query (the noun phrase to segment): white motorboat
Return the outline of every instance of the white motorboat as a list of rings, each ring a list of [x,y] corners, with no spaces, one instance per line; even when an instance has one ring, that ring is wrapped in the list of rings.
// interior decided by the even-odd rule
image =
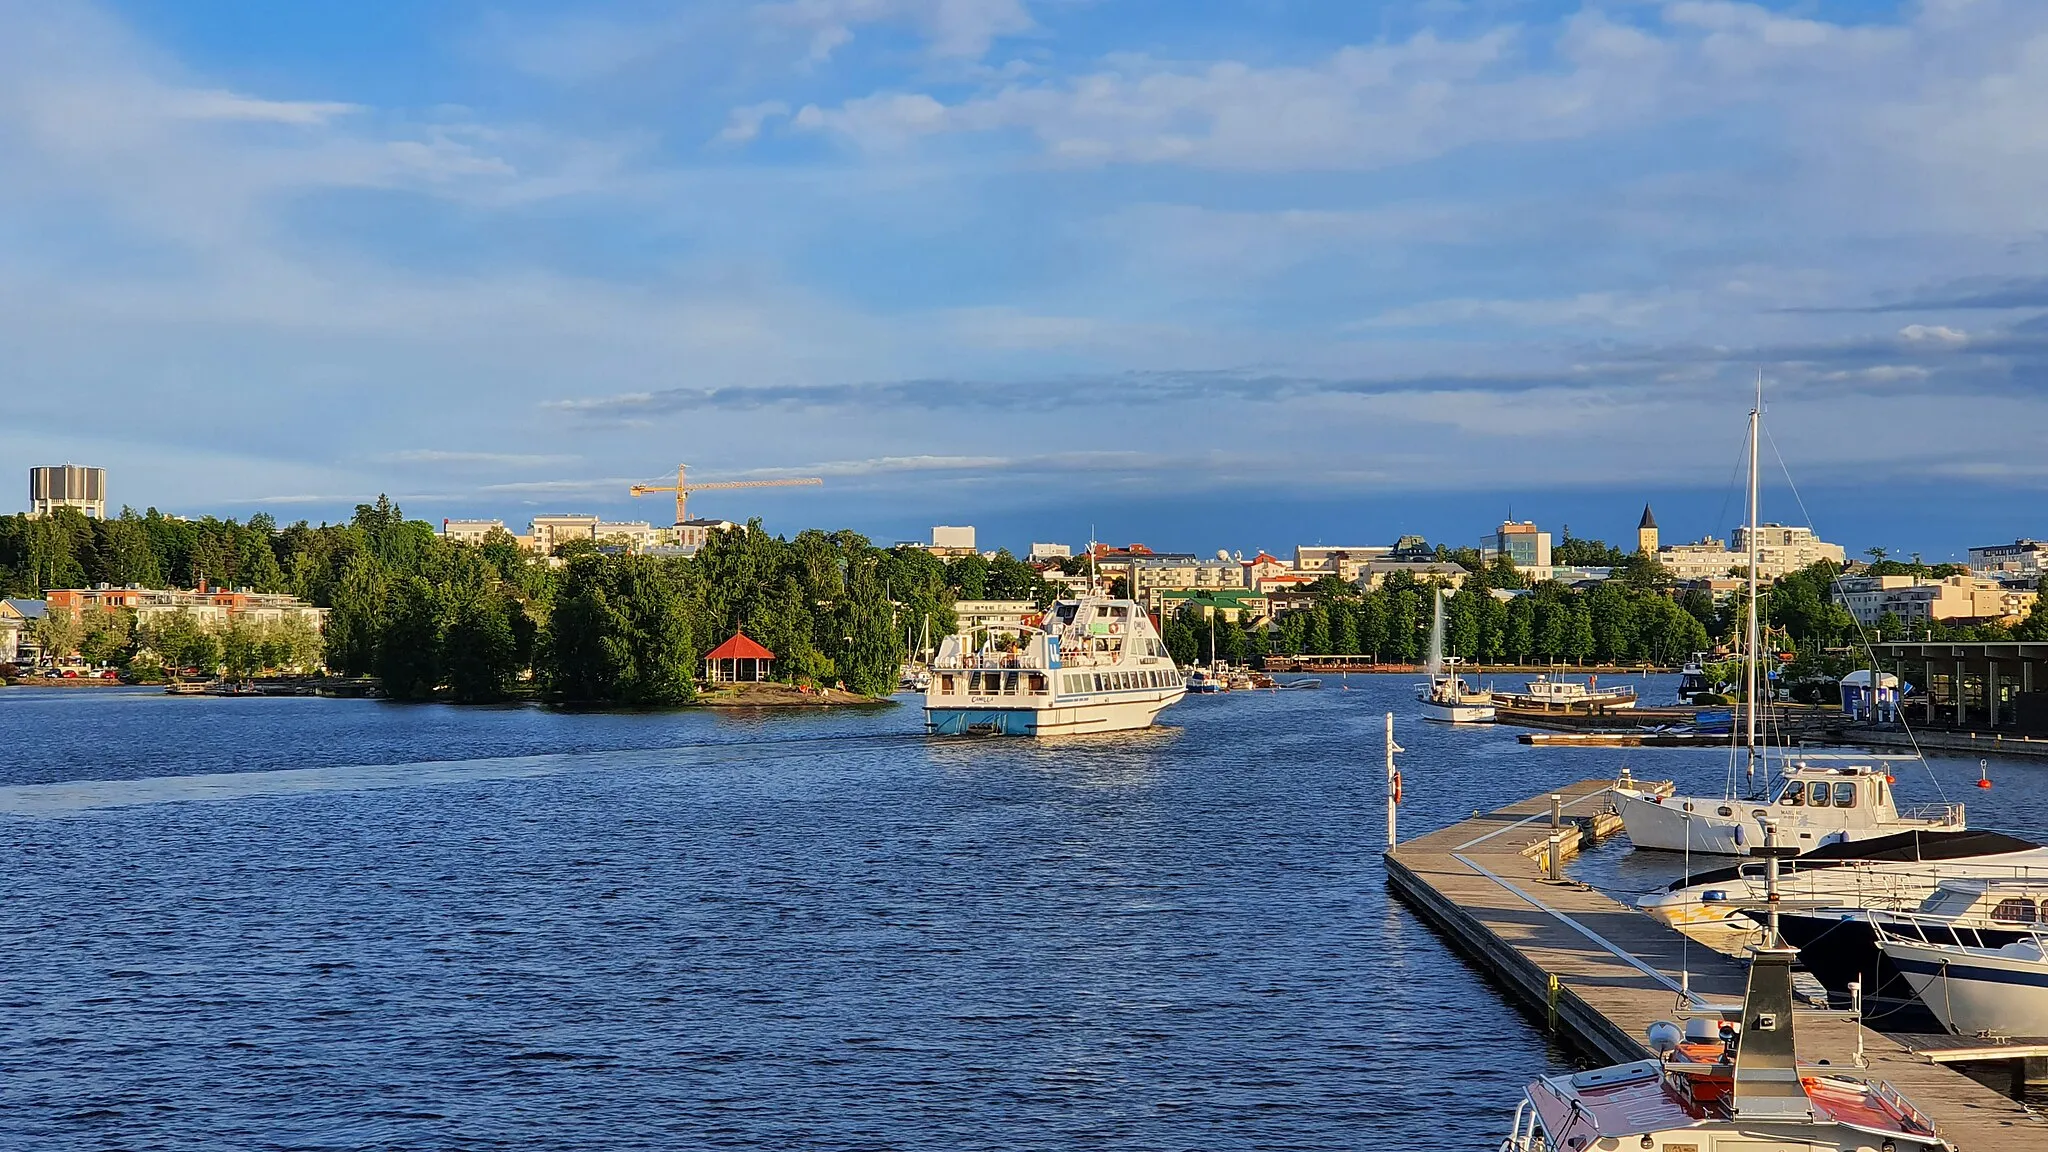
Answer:
[[[1982,932],[1938,917],[1900,916],[1877,928],[1877,940],[1887,961],[1902,975],[1920,1001],[1952,1035],[1996,1034],[2024,1036],[2048,1035],[2048,939],[2039,928],[2029,928],[2021,938],[2000,943],[1985,939]]]
[[[1815,934],[1848,929],[1842,919],[1857,912],[1919,910],[1945,881],[2037,879],[2048,884],[2048,850],[2033,842],[1986,831],[1928,832],[1915,831],[1862,840],[1845,841],[1806,853],[1787,862],[1779,889],[1798,902],[1801,910],[1781,917],[1787,939],[1803,949],[1809,920]],[[1636,905],[1655,920],[1722,949],[1756,933],[1757,923],[1743,911],[1764,899],[1764,866],[1760,861],[1747,860],[1682,877],[1662,890],[1639,897]]]
[[[1435,605],[1429,652],[1425,666],[1426,680],[1418,689],[1422,719],[1455,724],[1493,722],[1496,710],[1492,693],[1474,687],[1456,672],[1457,659],[1444,656],[1444,613],[1442,589],[1438,588],[1435,594]]]
[[[931,665],[932,682],[925,697],[926,732],[943,735],[978,733],[1039,736],[1121,732],[1147,728],[1187,691],[1181,675],[1142,606],[1130,600],[1093,596],[1056,602],[1044,616],[1015,625],[994,626],[945,639]]]
[[[1686,1042],[1691,1033],[1668,1021],[1651,1025],[1647,1036],[1659,1059],[1540,1078],[1530,1085],[1500,1152],[1567,1152],[1571,1150],[1636,1148],[1740,1150],[1744,1152],[1933,1152],[1953,1149],[1932,1120],[1889,1084],[1844,1073],[1840,1068],[1803,1065],[1798,1060],[1791,967],[1799,954],[1777,937],[1773,919],[1762,945],[1754,949],[1742,1006],[1724,1011],[1696,1008],[1719,1017],[1720,1044]],[[1769,859],[1773,881],[1777,858]],[[1712,1024],[1698,1016],[1691,1023]]]
[[[1803,755],[1785,764],[1778,793],[1768,802],[1723,797],[1669,796],[1618,784],[1614,789],[1617,809],[1633,847],[1713,855],[1746,855],[1762,841],[1764,823],[1776,824],[1788,842],[1802,852],[1836,843],[1887,836],[1910,831],[1952,832],[1966,829],[1964,804],[1942,804],[1901,812],[1894,805],[1888,763],[1912,757]]]

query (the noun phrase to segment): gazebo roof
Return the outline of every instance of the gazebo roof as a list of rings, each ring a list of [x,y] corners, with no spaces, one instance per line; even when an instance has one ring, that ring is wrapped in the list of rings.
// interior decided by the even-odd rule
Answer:
[[[705,659],[714,660],[737,659],[771,660],[775,658],[774,653],[758,643],[745,636],[743,632],[736,632],[732,637],[706,654]]]

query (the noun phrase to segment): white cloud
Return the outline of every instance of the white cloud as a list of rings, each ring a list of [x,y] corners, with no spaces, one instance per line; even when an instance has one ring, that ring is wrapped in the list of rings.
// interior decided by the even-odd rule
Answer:
[[[757,137],[768,119],[787,116],[791,109],[783,101],[768,101],[732,109],[727,125],[718,135],[717,140],[722,143],[737,144],[748,142]]]
[[[1455,299],[1434,301],[1393,309],[1353,325],[1359,329],[1421,327],[1499,323],[1533,327],[1558,327],[1589,323],[1618,328],[1639,328],[1675,309],[1697,307],[1696,294],[1665,292],[1647,293],[1591,292],[1564,298],[1523,300],[1499,299]]]
[[[158,108],[163,115],[181,119],[254,122],[309,126],[322,126],[338,117],[362,111],[362,107],[351,103],[266,100],[220,90],[187,90],[170,94]]]
[[[807,40],[809,57],[820,62],[854,39],[859,26],[892,22],[913,26],[924,36],[933,55],[946,58],[977,59],[985,55],[996,40],[1032,31],[1036,26],[1022,0],[790,0],[761,7],[760,16],[774,25],[796,32]]]
[[[1899,334],[1902,339],[1914,343],[1959,345],[1967,342],[1969,338],[1966,332],[1946,326],[1913,324],[1900,329]]]
[[[374,459],[379,462],[400,463],[506,466],[539,466],[573,462],[581,458],[573,454],[531,454],[423,449],[416,449],[378,454]]]

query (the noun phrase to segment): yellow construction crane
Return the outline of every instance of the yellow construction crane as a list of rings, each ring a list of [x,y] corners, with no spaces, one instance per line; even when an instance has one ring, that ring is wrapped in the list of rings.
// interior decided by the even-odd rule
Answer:
[[[686,481],[686,465],[678,464],[676,482],[674,486],[632,485],[629,492],[635,497],[653,493],[674,492],[676,507],[675,523],[679,525],[686,521],[686,498],[688,493],[713,490],[802,486],[822,486],[823,480],[816,477],[766,480],[699,483],[692,484]]]

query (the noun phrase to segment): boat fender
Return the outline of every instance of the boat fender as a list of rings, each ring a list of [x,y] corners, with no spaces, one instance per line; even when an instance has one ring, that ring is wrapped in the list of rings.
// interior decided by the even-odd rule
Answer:
[[[1734,840],[1737,846],[1746,846],[1746,833],[1744,825],[1737,823],[1734,827]]]

